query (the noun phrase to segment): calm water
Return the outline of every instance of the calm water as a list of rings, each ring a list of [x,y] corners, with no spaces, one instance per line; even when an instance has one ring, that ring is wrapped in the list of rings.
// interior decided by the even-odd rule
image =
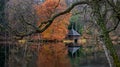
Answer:
[[[109,67],[105,56],[104,52],[100,51],[96,52],[95,50],[94,52],[94,48],[82,47],[79,48],[81,49],[78,49],[72,56],[70,52],[68,52],[68,47],[63,43],[43,43],[45,44],[37,43],[28,43],[18,46],[10,47],[10,52],[9,59],[8,63],[9,61],[9,67]]]

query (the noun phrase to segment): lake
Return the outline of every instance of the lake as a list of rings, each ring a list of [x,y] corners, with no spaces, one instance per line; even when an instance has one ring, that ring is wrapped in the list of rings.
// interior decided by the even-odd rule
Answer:
[[[74,52],[72,57],[71,54],[68,50],[68,46],[65,46],[67,45],[61,42],[51,43],[33,43],[29,42],[24,44],[14,46],[10,46],[9,49],[9,55],[8,66],[11,67],[109,67],[107,60],[105,56],[104,51],[101,50],[95,51],[93,47],[84,47],[80,46],[80,47],[75,53]]]

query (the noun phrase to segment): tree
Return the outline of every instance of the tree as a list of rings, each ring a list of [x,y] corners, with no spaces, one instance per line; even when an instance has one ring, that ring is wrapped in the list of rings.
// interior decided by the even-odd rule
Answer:
[[[101,4],[104,5],[102,3],[104,2],[108,4],[109,5],[111,6],[108,6],[113,8],[113,12],[114,12],[118,15],[113,18],[115,18],[119,20],[119,12],[118,13],[117,8],[118,8],[120,7],[115,7],[115,5],[110,5],[112,4],[108,2],[111,2],[107,0],[107,1],[102,0],[104,1],[95,0],[97,1],[87,1],[89,2],[83,1],[79,1],[72,4],[69,8],[62,12],[58,14],[57,15],[57,16],[70,12],[73,8],[74,7],[77,5],[83,4],[87,4],[91,6],[92,8],[92,10],[94,14],[97,25],[100,27],[102,35],[103,35],[103,39],[105,43],[108,50],[109,50],[112,57],[114,61],[114,65],[117,67],[119,67],[120,63],[120,62],[115,49],[113,46],[113,44],[109,36],[109,32],[113,31],[114,30],[115,30],[119,23],[119,21],[118,22],[115,26],[115,27],[112,28],[114,29],[108,30],[106,26],[106,23],[105,18],[106,20],[105,16],[109,14],[106,13],[108,13],[108,9],[106,10],[105,8],[105,11],[103,7],[102,9],[103,5],[101,8]]]
[[[43,31],[41,35],[43,39],[47,39],[58,40],[62,40],[64,37],[65,39],[65,37],[67,33],[67,27],[69,23],[70,14],[69,13],[61,16],[60,16],[54,20],[52,24],[48,27],[49,28],[44,31],[44,33]],[[37,5],[36,8],[37,14],[39,18],[39,22],[37,23],[38,25],[42,23],[41,22],[46,20],[50,18],[50,17],[56,13],[63,11],[66,7],[65,3],[60,1],[61,2],[57,2],[60,0],[56,1],[58,0],[49,0],[45,1],[42,5]]]
[[[110,15],[111,13],[110,14],[108,14],[108,11],[107,11],[109,7],[106,6],[106,3],[104,5],[105,5],[105,7],[107,7],[107,9],[104,10],[103,7],[100,6],[101,5],[101,3],[106,2],[106,1],[94,1],[94,5],[92,7],[95,14],[96,19],[97,23],[101,30],[102,36],[103,36],[103,40],[104,40],[104,42],[107,48],[110,51],[110,54],[112,57],[113,58],[113,62],[115,66],[118,67],[120,66],[120,61],[116,52],[116,49],[115,49],[109,35],[109,32],[112,31],[112,29],[109,31],[107,28],[106,24],[111,21],[109,21],[108,22],[106,21],[108,18],[105,18],[108,17],[107,15],[112,16]],[[116,15],[113,12],[112,14]],[[117,17],[113,17],[118,19]],[[94,7],[95,5],[96,7]],[[116,25],[118,25],[117,23]],[[113,20],[113,19],[110,19]],[[119,21],[116,21],[119,22]],[[103,5],[103,4],[102,4]],[[114,21],[115,22],[115,21]]]
[[[99,32],[102,34],[104,42],[108,50],[109,50],[112,57],[114,61],[114,65],[117,67],[120,67],[120,62],[118,56],[114,47],[113,48],[113,44],[110,38],[109,33],[117,28],[119,24],[120,16],[120,11],[119,13],[120,6],[119,8],[120,1],[118,0],[113,0],[115,1],[111,0],[85,0],[83,1],[77,1],[75,2],[69,7],[65,10],[61,12],[55,14],[51,16],[48,20],[41,22],[41,24],[36,26],[36,25],[26,22],[25,23],[34,28],[34,30],[30,32],[22,34],[18,34],[15,36],[20,36],[24,37],[22,36],[27,36],[31,35],[35,33],[41,33],[47,29],[52,24],[55,19],[56,18],[60,16],[70,12],[75,6],[80,5],[86,4],[91,7],[92,11],[92,15],[94,16],[91,16],[95,18],[93,19],[96,24],[97,24],[101,31]],[[112,21],[115,20],[117,21],[114,21],[115,22],[115,26],[112,27],[114,28],[108,29],[106,24],[110,23],[108,22],[114,22]],[[113,18],[110,18],[111,17]],[[111,21],[108,21],[109,20]]]
[[[35,14],[35,10],[33,6],[34,6],[34,1],[32,0],[17,0],[19,1],[10,0],[6,5],[6,10],[5,8],[6,12],[6,19],[9,23],[8,22],[10,29],[11,27],[10,31],[11,29],[12,34],[16,35],[19,34],[29,33],[35,29],[33,27],[28,24],[31,24],[36,25],[37,19],[37,15]]]
[[[6,31],[7,26],[8,25],[7,22],[5,21],[5,12],[4,12],[5,11],[5,5],[8,0],[5,1],[5,0],[0,0],[0,39],[2,39],[2,37],[4,38],[7,35],[2,33],[8,33]],[[4,67],[8,65],[6,64],[8,62],[8,54],[5,54],[9,52],[9,49],[8,46],[5,45],[5,44],[2,44],[0,45],[0,59],[1,61],[0,61],[0,66]],[[1,36],[3,36],[1,37]],[[3,35],[2,35],[3,34]]]

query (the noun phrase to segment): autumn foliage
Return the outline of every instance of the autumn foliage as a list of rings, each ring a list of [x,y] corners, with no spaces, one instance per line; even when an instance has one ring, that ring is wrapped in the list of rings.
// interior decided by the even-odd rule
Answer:
[[[70,67],[70,62],[68,58],[66,57],[68,56],[67,53],[67,49],[63,43],[57,43],[55,44],[44,44],[41,48],[39,53],[38,62],[37,63],[38,67]]]
[[[58,40],[62,40],[64,37],[65,39],[65,37],[67,33],[68,32],[67,27],[69,23],[70,14],[67,14],[60,16],[56,18],[47,30],[46,30],[41,34],[43,39],[47,39]],[[63,0],[58,1],[60,0],[46,0],[43,4],[37,5],[36,6],[37,16],[38,14],[39,20],[38,25],[42,23],[40,22],[46,21],[47,20],[55,14],[60,12],[64,10],[65,8],[66,10],[66,4],[65,6],[64,0],[62,1]]]

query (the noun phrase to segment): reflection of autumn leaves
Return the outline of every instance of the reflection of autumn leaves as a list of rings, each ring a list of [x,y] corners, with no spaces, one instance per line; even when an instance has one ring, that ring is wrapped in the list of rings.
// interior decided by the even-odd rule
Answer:
[[[60,43],[55,43],[57,44],[51,44],[43,45],[40,51],[39,56],[38,63],[38,67],[70,67],[70,65],[69,61],[67,57],[67,50],[64,44]]]

